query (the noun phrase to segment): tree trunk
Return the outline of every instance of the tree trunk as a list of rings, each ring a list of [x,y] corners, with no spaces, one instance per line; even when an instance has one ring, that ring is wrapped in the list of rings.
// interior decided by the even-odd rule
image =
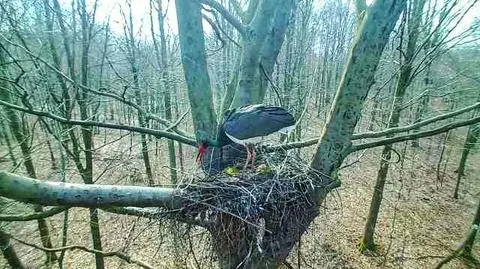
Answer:
[[[261,0],[258,8],[249,26],[249,29],[244,38],[242,58],[240,66],[239,80],[237,89],[233,99],[233,107],[238,107],[249,104],[255,104],[261,102],[260,95],[260,59],[265,41],[269,32],[271,31],[272,27],[273,18],[278,7],[284,5],[285,0],[278,1],[268,0]]]
[[[17,161],[14,154],[12,145],[9,134],[7,131],[8,126],[3,123],[3,120],[1,124],[0,122],[0,131],[1,131],[6,143],[8,149],[8,153],[12,162],[13,167],[17,166]]]
[[[387,128],[394,128],[398,126],[400,119],[400,114],[402,109],[405,92],[413,78],[411,72],[418,36],[421,17],[425,0],[417,0],[413,2],[414,7],[408,24],[408,42],[405,54],[404,63],[400,69],[400,74],[397,81],[392,109]],[[375,251],[374,234],[380,208],[383,197],[384,186],[387,178],[391,155],[392,145],[388,145],[383,148],[380,163],[380,168],[378,172],[371,203],[369,213],[365,227],[363,240],[360,249],[361,251],[368,250]]]
[[[160,48],[159,52],[155,44],[156,50],[157,60],[161,70],[162,79],[163,83],[164,103],[165,107],[165,118],[170,121],[172,120],[172,113],[171,90],[172,90],[167,55],[167,45],[165,32],[164,27],[164,16],[163,12],[162,3],[160,0],[157,0],[158,12],[157,16],[159,28],[160,44]],[[173,140],[168,140],[167,143],[168,147],[169,159],[170,177],[173,184],[177,184],[177,175],[176,158],[175,145]],[[155,38],[153,35],[154,43],[157,43]]]
[[[351,144],[351,136],[360,117],[363,106],[369,90],[374,82],[374,76],[384,48],[388,41],[390,35],[400,14],[405,8],[406,0],[377,0],[369,9],[366,13],[364,20],[358,31],[358,35],[352,49],[332,106],[328,115],[326,123],[321,133],[321,137],[317,145],[316,150],[311,162],[311,167],[326,175],[337,176],[333,172],[338,169],[346,156],[348,155]]]
[[[201,6],[199,2],[187,0],[176,0],[176,5],[180,44],[182,64],[184,71],[194,128],[197,141],[206,141],[215,139],[216,135],[217,124],[216,115],[213,109],[213,105],[212,94],[205,53],[205,42],[202,24]],[[204,169],[207,173],[218,171],[221,166],[219,155],[219,150],[214,151],[211,147],[205,156]]]
[[[465,175],[465,168],[468,156],[471,150],[475,145],[477,142],[480,135],[480,125],[471,125],[468,130],[464,145],[463,144],[463,149],[459,165],[456,171],[457,173],[457,179],[455,188],[453,196],[456,200],[458,197],[459,187],[461,182],[461,178]]]
[[[464,253],[468,255],[472,254],[473,245],[475,241],[476,236],[480,227],[480,202],[477,208],[476,213],[473,221],[472,222],[472,228],[468,236],[463,245],[464,247]]]
[[[21,269],[26,268],[22,263],[17,254],[13,246],[10,242],[10,240],[9,235],[2,230],[0,230],[0,247],[2,250],[3,256],[12,269]]]
[[[81,65],[81,84],[87,86],[88,84],[89,51],[91,34],[90,27],[94,27],[90,23],[88,17],[85,0],[81,0],[79,4],[81,23],[82,44]],[[86,127],[81,127],[81,130],[84,147],[85,163],[85,167],[81,173],[82,178],[85,184],[93,184],[93,141],[92,128]],[[94,249],[101,251],[103,250],[99,225],[98,211],[94,208],[89,208],[90,222],[90,227]],[[86,90],[82,89],[79,95],[78,103],[80,111],[80,116],[83,121],[89,119],[88,106],[87,108],[88,100],[88,94]],[[96,269],[103,269],[105,266],[103,254],[95,253]]]
[[[453,253],[442,260],[435,268],[440,269],[444,265],[445,265],[451,261],[456,258],[461,257],[465,258],[474,263],[475,268],[478,268],[480,266],[480,262],[472,256],[472,251],[474,242],[479,230],[480,224],[480,202],[479,202],[474,219],[472,223],[470,231],[467,237]]]
[[[8,119],[10,129],[17,142],[20,146],[23,158],[23,162],[28,175],[32,178],[36,178],[36,174],[31,155],[30,139],[27,129],[23,128],[21,119],[15,111],[9,108],[5,108],[6,115]],[[52,248],[52,244],[49,229],[45,219],[39,219],[37,222],[38,228],[43,246],[47,248]],[[12,103],[11,97],[8,91],[9,87],[5,80],[1,80],[0,99],[7,102]],[[57,256],[52,252],[46,252],[47,258],[47,263],[51,263],[57,260]],[[37,213],[43,211],[42,206],[36,205],[35,204],[34,209]],[[4,63],[5,61],[3,53],[0,52],[0,63]],[[3,77],[6,77],[7,72],[2,68],[0,71]]]
[[[128,35],[125,31],[125,38],[127,42],[128,59],[130,64],[130,68],[133,78],[133,84],[135,95],[135,99],[138,106],[142,108],[142,99],[145,98],[141,91],[140,92],[139,74],[137,63],[137,49],[135,44],[135,40],[133,31],[133,23],[131,2],[128,2],[129,8],[129,17],[127,23],[127,18],[124,18],[127,25]],[[153,187],[154,183],[153,177],[146,135],[141,133],[140,137],[141,141],[141,150],[145,168],[148,180],[148,185]],[[140,127],[147,127],[148,123],[143,113],[139,111],[138,114],[138,120]]]
[[[269,81],[267,80],[273,80],[272,76],[274,68],[276,62],[285,38],[285,34],[289,25],[291,16],[295,12],[297,5],[297,0],[287,0],[282,2],[283,6],[277,8],[273,20],[272,30],[270,31],[262,48],[260,62],[262,70],[261,69],[259,92],[259,102],[261,102],[264,98]]]

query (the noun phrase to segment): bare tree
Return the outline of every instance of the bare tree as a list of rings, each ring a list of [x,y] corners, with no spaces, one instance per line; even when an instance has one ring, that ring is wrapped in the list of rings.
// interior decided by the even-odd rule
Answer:
[[[385,96],[393,93],[374,83],[382,59],[401,14],[407,7],[407,0],[378,0],[369,7],[357,0],[357,18],[342,4],[325,6],[322,12],[335,11],[334,15],[322,17],[313,11],[314,2],[260,0],[256,1],[199,1],[177,0],[178,39],[167,31],[166,7],[162,1],[151,1],[151,18],[152,45],[131,33],[133,21],[126,15],[127,41],[134,40],[136,74],[154,78],[149,80],[138,77],[138,90],[154,94],[139,102],[127,86],[133,74],[130,61],[125,68],[121,57],[105,52],[108,38],[98,37],[97,33],[108,33],[109,29],[95,24],[83,0],[74,13],[80,21],[80,28],[75,30],[60,26],[65,17],[54,0],[53,13],[46,17],[45,26],[53,30],[48,24],[56,21],[60,32],[49,36],[69,44],[61,49],[56,42],[49,42],[57,51],[60,61],[56,62],[54,50],[46,50],[25,38],[25,42],[6,34],[0,34],[1,49],[8,55],[0,64],[16,71],[1,78],[5,84],[18,90],[11,100],[0,100],[2,108],[24,113],[26,122],[39,119],[73,161],[85,184],[63,183],[44,181],[0,171],[0,196],[23,202],[55,206],[45,211],[18,215],[0,215],[2,221],[19,221],[43,219],[66,211],[66,207],[84,207],[90,209],[93,248],[64,244],[59,248],[45,248],[15,237],[11,239],[34,248],[52,253],[75,249],[95,254],[100,269],[99,257],[113,257],[148,269],[152,266],[127,255],[124,251],[103,251],[99,238],[98,215],[99,210],[117,214],[173,221],[195,230],[207,231],[220,268],[277,268],[286,260],[312,222],[321,213],[319,209],[327,194],[340,185],[339,172],[346,157],[353,152],[436,135],[460,127],[480,123],[480,116],[465,118],[466,114],[480,107],[480,102],[463,106],[451,111],[403,125],[399,119],[388,127],[379,131],[360,132],[362,114],[370,114],[367,98],[373,84]],[[282,80],[286,81],[284,91],[299,96],[322,85],[316,94],[322,97],[323,106],[332,103],[324,127],[311,130],[318,136],[310,139],[259,147],[261,157],[273,163],[274,171],[248,170],[236,175],[217,173],[224,149],[211,149],[203,164],[204,170],[188,174],[185,182],[179,173],[176,186],[168,187],[127,186],[118,184],[123,178],[115,178],[113,185],[90,184],[104,173],[93,164],[95,149],[93,127],[122,133],[119,137],[136,134],[169,140],[170,169],[174,168],[173,140],[191,148],[206,140],[215,144],[220,117],[224,109],[233,106],[262,101],[266,95],[270,101],[279,99],[275,92]],[[317,145],[309,162],[278,152]],[[292,98],[292,107],[302,114],[314,104],[307,99],[297,101]],[[185,93],[191,113],[178,114]],[[106,79],[99,88],[95,85],[97,68]],[[123,117],[115,117],[102,121],[102,113],[123,113]],[[348,31],[354,28],[355,20],[361,21],[353,41]],[[40,83],[53,94],[38,91],[35,84]],[[25,79],[21,68],[39,77]],[[81,49],[80,56],[68,55],[74,48]],[[332,42],[319,45],[323,37],[331,37]],[[79,71],[72,72],[76,65],[69,65],[77,58]],[[315,86],[307,90],[309,74]],[[159,31],[155,31],[154,20],[156,10]],[[112,52],[123,46],[111,42]],[[414,74],[421,73],[415,64],[410,71]],[[192,126],[181,122],[191,116]],[[29,65],[14,65],[27,58]],[[212,28],[211,33],[203,30],[204,23]],[[222,90],[226,97],[221,103],[218,99]],[[230,61],[218,63],[218,59],[231,57]],[[409,84],[402,80],[403,92]],[[336,97],[327,101],[334,89]],[[166,112],[177,101],[174,111]],[[323,22],[329,20],[333,23],[327,27]],[[352,41],[348,57],[345,52]],[[138,118],[151,123],[143,125]],[[407,62],[404,54],[402,70]],[[290,21],[296,9],[295,21]]]

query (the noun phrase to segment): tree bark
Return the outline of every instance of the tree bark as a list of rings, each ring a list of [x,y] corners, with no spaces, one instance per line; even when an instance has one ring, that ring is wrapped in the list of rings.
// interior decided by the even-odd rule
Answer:
[[[201,6],[197,1],[183,0],[176,0],[176,4],[180,43],[182,63],[188,90],[188,94],[194,126],[195,134],[198,141],[214,139],[216,135],[216,126],[217,120],[213,108],[213,104],[210,80],[208,72],[205,51],[205,42],[202,24]]]
[[[217,131],[217,122],[216,115],[213,108],[213,103],[210,79],[208,72],[205,50],[205,40],[202,25],[202,21],[201,6],[199,2],[187,0],[176,0],[176,5],[182,63],[186,82],[196,140],[200,142],[205,141],[211,141],[216,139]],[[214,173],[222,169],[222,163],[220,151],[210,147],[207,151],[202,163],[205,173]]]
[[[291,16],[295,12],[297,5],[297,0],[286,0],[281,3],[285,4],[277,9],[274,16],[272,28],[267,37],[265,42],[262,47],[260,62],[262,70],[260,75],[259,98],[259,102],[263,101],[269,83],[268,79],[272,79],[273,70],[285,38],[285,34],[289,25]]]

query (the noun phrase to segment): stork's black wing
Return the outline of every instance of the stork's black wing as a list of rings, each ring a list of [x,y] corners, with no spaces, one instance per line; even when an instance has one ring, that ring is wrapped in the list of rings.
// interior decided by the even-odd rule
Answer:
[[[287,127],[294,126],[295,124],[295,119],[289,112],[282,108],[278,107],[259,105],[251,105],[239,108],[232,112],[225,115],[223,127],[225,132],[234,137],[240,140],[256,137],[266,136]]]

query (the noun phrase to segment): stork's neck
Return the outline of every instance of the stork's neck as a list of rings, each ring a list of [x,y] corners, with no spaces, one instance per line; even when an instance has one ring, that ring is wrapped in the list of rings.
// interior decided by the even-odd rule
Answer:
[[[207,141],[207,145],[211,147],[221,147],[225,145],[224,143],[221,143],[221,141],[217,139],[210,139]]]
[[[218,130],[215,138],[213,138],[209,135],[201,131],[198,132],[197,137],[198,141],[199,141],[205,144],[209,147],[222,147],[231,143],[233,142],[226,136],[226,135],[222,126],[220,126]]]

